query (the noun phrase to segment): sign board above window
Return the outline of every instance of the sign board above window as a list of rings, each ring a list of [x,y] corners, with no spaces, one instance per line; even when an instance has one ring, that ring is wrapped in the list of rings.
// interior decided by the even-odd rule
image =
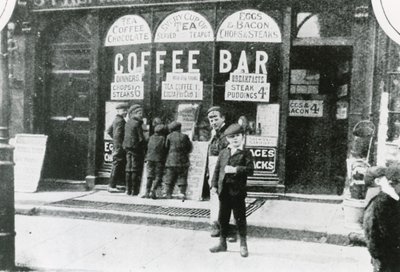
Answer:
[[[179,11],[171,14],[164,19],[157,29],[155,36],[155,42],[163,43],[180,42],[205,42],[214,40],[214,33],[212,28],[210,24],[204,16],[194,11],[185,10],[183,11]]]
[[[115,21],[108,31],[106,37],[105,42],[105,46],[118,46],[138,44],[144,44],[151,43],[151,31],[149,26],[145,20],[141,17],[136,15],[127,15],[121,17]]]
[[[281,32],[278,25],[273,18],[264,13],[257,10],[249,9],[245,10],[237,11],[225,19],[220,26],[217,33],[217,41],[240,42],[253,42],[276,43],[282,43]]]

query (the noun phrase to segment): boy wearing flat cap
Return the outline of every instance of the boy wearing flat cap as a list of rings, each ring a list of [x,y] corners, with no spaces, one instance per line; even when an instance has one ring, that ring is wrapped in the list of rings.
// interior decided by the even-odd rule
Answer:
[[[239,124],[232,124],[225,130],[224,135],[229,143],[228,147],[222,150],[219,155],[212,180],[212,191],[218,193],[219,199],[219,213],[218,220],[220,227],[220,243],[216,246],[209,249],[213,253],[227,251],[227,245],[226,240],[229,230],[229,222],[232,209],[237,225],[240,237],[240,253],[242,257],[248,257],[248,251],[246,239],[247,233],[247,225],[245,211],[246,206],[245,203],[247,177],[253,174],[254,165],[252,155],[250,151],[244,149],[244,136],[242,128]]]
[[[126,175],[125,179],[126,185],[126,195],[138,195],[139,191],[140,181],[140,177],[143,165],[144,159],[145,144],[145,140],[142,127],[143,121],[142,122],[143,115],[142,108],[139,104],[135,104],[130,107],[128,111],[129,115],[129,119],[125,126],[125,134],[123,143],[123,147],[126,152],[126,167],[125,171]]]
[[[171,133],[167,136],[165,146],[167,154],[165,165],[166,168],[164,190],[164,198],[172,198],[172,193],[175,183],[177,184],[180,190],[180,197],[184,200],[186,196],[187,181],[188,171],[190,164],[189,155],[192,150],[192,144],[189,138],[186,134],[181,133],[181,123],[174,121],[168,125],[169,132]]]
[[[387,167],[385,175],[388,182],[388,186],[381,186],[381,192],[370,201],[365,209],[364,216],[363,226],[368,249],[372,258],[371,262],[374,268],[373,272],[400,272],[400,203],[399,199],[400,189],[400,163],[396,162]]]
[[[107,129],[107,133],[113,140],[113,149],[112,156],[113,160],[108,189],[109,193],[120,192],[116,187],[117,184],[121,184],[125,177],[125,152],[122,146],[124,137],[125,124],[126,122],[124,118],[127,116],[128,103],[121,103],[116,106],[117,113],[113,122],[111,126]]]

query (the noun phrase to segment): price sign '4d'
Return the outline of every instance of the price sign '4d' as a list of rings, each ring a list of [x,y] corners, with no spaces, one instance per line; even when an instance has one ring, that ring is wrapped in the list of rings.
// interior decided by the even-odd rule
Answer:
[[[0,2],[0,31],[5,27],[11,17],[12,14],[15,7],[16,1],[17,0],[3,0],[1,1]]]

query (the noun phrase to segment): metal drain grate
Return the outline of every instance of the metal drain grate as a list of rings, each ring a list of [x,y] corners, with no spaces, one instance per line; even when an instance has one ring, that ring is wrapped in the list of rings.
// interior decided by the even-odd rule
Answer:
[[[81,208],[119,211],[143,213],[164,215],[173,216],[193,217],[200,218],[210,218],[210,210],[208,209],[191,208],[173,207],[167,207],[151,205],[137,204],[113,203],[81,200],[71,199],[51,203],[47,205],[62,207]],[[246,216],[249,216],[251,214],[265,203],[265,200],[259,199],[246,204]]]

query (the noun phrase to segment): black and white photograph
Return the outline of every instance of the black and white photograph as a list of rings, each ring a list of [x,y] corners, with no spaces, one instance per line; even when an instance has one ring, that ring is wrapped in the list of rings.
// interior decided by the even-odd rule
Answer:
[[[400,272],[400,2],[395,0],[0,0],[0,271],[122,272],[248,272]]]

